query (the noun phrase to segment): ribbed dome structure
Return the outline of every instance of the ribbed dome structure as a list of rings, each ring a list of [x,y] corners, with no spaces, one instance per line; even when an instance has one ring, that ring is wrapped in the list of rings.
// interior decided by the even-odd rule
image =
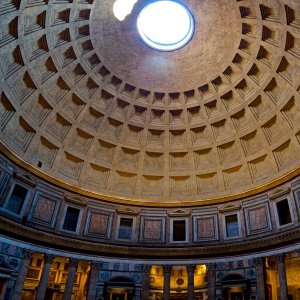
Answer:
[[[209,203],[218,199],[229,199],[262,191],[283,182],[299,173],[300,149],[300,5],[299,0],[237,1],[232,0],[204,1],[187,0],[182,2],[192,12],[195,22],[195,34],[187,46],[173,52],[162,52],[149,48],[139,37],[136,27],[136,19],[140,10],[151,1],[138,1],[130,15],[122,23],[113,16],[113,0],[4,0],[0,7],[1,28],[0,33],[0,137],[3,151],[20,164],[40,176],[62,186],[103,199],[151,205],[177,205]]]

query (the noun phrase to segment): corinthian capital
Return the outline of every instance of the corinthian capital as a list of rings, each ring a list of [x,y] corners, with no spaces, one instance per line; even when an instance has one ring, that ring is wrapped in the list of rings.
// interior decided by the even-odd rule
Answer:
[[[30,250],[26,249],[23,249],[22,254],[22,258],[28,260],[30,260],[31,259],[34,252]]]
[[[51,264],[55,258],[56,256],[52,254],[44,254],[44,263],[47,264]]]

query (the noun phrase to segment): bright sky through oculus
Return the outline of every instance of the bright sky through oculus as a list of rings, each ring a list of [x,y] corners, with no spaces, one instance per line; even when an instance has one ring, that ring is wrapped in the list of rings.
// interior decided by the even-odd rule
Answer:
[[[158,50],[169,51],[177,49],[183,46],[191,39],[194,28],[194,23],[193,18],[187,9],[179,3],[171,1],[157,1],[146,6],[139,14],[137,22],[137,27],[140,35],[146,44]]]
[[[116,0],[113,6],[113,11],[115,16],[118,20],[122,21],[124,20],[126,16],[130,14],[134,6],[134,4],[138,1],[136,0]]]

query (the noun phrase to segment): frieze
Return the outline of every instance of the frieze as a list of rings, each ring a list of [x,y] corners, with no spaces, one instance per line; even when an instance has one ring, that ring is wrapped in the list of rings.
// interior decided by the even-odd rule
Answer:
[[[44,242],[59,246],[71,248],[74,251],[90,252],[113,255],[126,255],[130,257],[139,257],[145,255],[145,249],[147,249],[147,255],[155,257],[176,257],[183,254],[186,257],[198,257],[201,255],[205,255],[209,257],[220,255],[224,256],[231,255],[235,252],[247,251],[252,252],[263,247],[271,246],[275,248],[277,244],[281,244],[287,242],[297,241],[300,237],[300,228],[295,228],[282,232],[273,233],[273,235],[265,236],[264,239],[260,239],[250,238],[245,241],[233,242],[221,245],[208,245],[206,244],[194,246],[192,243],[189,248],[176,248],[176,246],[164,247],[159,247],[156,245],[149,247],[132,246],[128,248],[126,245],[115,244],[95,243],[67,237],[68,236],[60,236],[40,230],[31,228],[14,222],[4,217],[0,217],[0,222],[1,228],[5,231],[36,243]]]

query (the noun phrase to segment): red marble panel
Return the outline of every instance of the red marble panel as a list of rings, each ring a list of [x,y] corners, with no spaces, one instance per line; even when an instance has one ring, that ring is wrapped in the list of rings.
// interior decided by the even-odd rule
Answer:
[[[33,215],[33,219],[48,223],[51,223],[54,211],[56,204],[56,200],[53,200],[46,197],[42,195],[40,195],[35,208]]]
[[[211,238],[215,237],[214,218],[212,217],[210,218],[202,218],[197,220],[197,227],[198,239],[202,239]]]
[[[153,241],[162,239],[162,220],[156,219],[144,219],[144,225],[143,236],[145,240],[153,240]]]
[[[89,233],[102,235],[106,235],[108,230],[109,220],[109,215],[104,213],[91,212],[90,222],[89,229]]]

